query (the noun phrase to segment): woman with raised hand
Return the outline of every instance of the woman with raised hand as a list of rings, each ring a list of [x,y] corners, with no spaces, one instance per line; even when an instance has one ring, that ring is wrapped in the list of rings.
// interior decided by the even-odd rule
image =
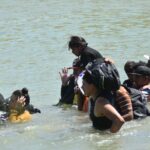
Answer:
[[[8,120],[13,123],[19,123],[29,121],[31,119],[31,115],[28,110],[25,109],[25,103],[26,99],[23,95],[22,97],[22,93],[21,90],[17,90],[13,92],[10,98],[9,105],[9,111]]]

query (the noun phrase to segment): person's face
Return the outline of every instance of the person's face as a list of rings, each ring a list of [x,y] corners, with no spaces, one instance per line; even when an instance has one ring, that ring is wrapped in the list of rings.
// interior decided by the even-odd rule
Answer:
[[[91,96],[93,94],[94,86],[93,84],[90,84],[84,80],[83,79],[83,83],[82,88],[86,96]]]
[[[73,47],[72,49],[72,53],[77,56],[80,56],[81,52],[80,47]]]
[[[136,88],[138,89],[141,88],[147,84],[147,81],[145,76],[138,75],[134,75],[133,78],[134,83]]]
[[[133,82],[134,78],[133,74],[127,73],[128,79]]]

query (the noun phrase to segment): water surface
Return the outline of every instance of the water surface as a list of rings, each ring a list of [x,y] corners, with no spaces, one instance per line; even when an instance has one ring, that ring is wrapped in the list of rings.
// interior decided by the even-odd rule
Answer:
[[[137,150],[149,150],[150,146],[149,142],[150,138],[150,118],[140,121],[133,121],[125,124],[119,133],[115,134],[111,134],[108,132],[96,132],[92,127],[87,114],[78,111],[74,108],[65,110],[61,108],[51,106],[58,102],[60,90],[60,81],[58,73],[63,66],[71,66],[74,57],[67,47],[67,41],[71,35],[79,35],[84,37],[91,47],[95,48],[105,56],[113,58],[120,73],[122,82],[126,77],[123,69],[124,63],[128,60],[144,60],[143,55],[150,54],[150,41],[150,0],[119,0],[121,1],[111,0],[53,0],[1,0],[0,5],[0,90],[7,98],[13,90],[22,88],[24,86],[29,88],[32,103],[41,109],[42,114],[33,115],[32,121],[24,124],[8,124],[0,126],[0,137],[1,149],[8,150],[15,150],[19,148],[22,150],[50,150],[58,149],[65,150],[75,150],[79,149],[86,150],[105,150],[109,149],[122,150],[128,149]]]

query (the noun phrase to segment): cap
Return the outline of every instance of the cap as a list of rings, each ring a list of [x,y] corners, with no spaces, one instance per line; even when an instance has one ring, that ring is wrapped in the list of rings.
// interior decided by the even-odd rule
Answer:
[[[138,66],[133,72],[132,74],[138,75],[149,76],[150,76],[150,68],[146,66]]]

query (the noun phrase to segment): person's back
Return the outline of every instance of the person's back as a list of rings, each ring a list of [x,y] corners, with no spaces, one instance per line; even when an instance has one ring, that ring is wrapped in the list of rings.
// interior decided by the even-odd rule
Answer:
[[[81,56],[80,54],[80,59],[82,67],[85,68],[85,67],[88,63],[94,61],[92,60],[99,59],[100,58],[104,60],[103,56],[96,50],[87,46],[88,47],[85,47],[82,51]]]

